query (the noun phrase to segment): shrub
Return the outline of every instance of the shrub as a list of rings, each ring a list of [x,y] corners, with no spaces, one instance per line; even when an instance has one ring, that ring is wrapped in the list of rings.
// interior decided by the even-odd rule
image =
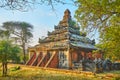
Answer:
[[[14,67],[13,67],[9,70],[11,71],[15,71],[20,70],[20,66],[16,66]]]

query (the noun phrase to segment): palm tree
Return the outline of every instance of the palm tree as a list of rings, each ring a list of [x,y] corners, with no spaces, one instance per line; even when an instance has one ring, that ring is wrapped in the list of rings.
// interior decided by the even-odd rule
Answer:
[[[24,58],[23,59],[25,65],[26,61],[26,47],[28,46],[26,46],[30,41],[30,40],[33,36],[32,32],[33,26],[31,24],[24,22],[15,22],[12,21],[8,22],[4,22],[2,28],[4,28],[4,30],[8,31],[10,35],[10,37],[11,37],[17,40],[18,43],[21,47],[23,51]]]

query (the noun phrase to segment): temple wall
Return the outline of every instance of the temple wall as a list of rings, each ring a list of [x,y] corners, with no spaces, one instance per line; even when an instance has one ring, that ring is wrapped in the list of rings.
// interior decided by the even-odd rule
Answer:
[[[34,55],[32,54],[36,54],[36,52],[34,51],[30,51],[29,54],[29,59]]]
[[[58,65],[59,61],[57,51],[51,51],[49,52],[53,54],[51,55],[54,55],[50,62],[49,63],[46,67],[54,68],[58,68]]]
[[[102,58],[103,57],[102,53],[95,53],[93,56],[98,59],[98,58]]]
[[[69,65],[69,58],[68,54],[69,56],[69,51],[65,50],[67,51],[64,51],[64,52],[66,56],[66,66],[68,69]]]
[[[57,68],[68,68],[66,69],[70,68],[69,69],[73,67],[73,63],[76,62],[80,62],[80,60],[90,58],[93,56],[91,52],[84,51],[79,49],[75,50],[77,49],[73,49],[73,51],[69,52],[69,50],[52,50],[48,51],[44,50],[36,50],[32,51],[34,50],[29,51],[29,59],[33,54],[37,54],[37,57],[40,53],[44,54],[42,55],[47,57],[46,58],[45,62],[43,62],[44,64],[43,65],[41,64],[40,68],[41,67],[44,67],[50,59],[51,56],[55,53],[56,53],[55,57],[50,61],[50,65],[48,65],[48,67]],[[96,56],[98,58],[102,57],[102,55],[100,54],[95,54],[97,55],[93,55]],[[49,55],[46,54],[50,53],[49,54]]]
[[[95,55],[98,59],[99,58],[101,57],[101,54],[95,54],[94,57],[91,51],[82,50],[78,49],[76,50],[71,51],[72,55],[72,62],[78,62],[83,59],[89,59],[93,60],[94,58]]]
[[[67,50],[60,50],[59,52],[58,50],[58,54],[59,58],[58,56],[59,60],[59,68],[68,68],[69,66],[69,55],[67,54],[69,54]]]
[[[50,32],[48,30],[48,36],[44,38],[39,38],[39,44],[38,44],[33,47],[29,48],[29,59],[31,58],[30,62],[34,61],[32,62],[35,64],[32,64],[41,67],[48,67],[57,68],[55,67],[62,68],[67,68],[72,69],[72,64],[75,62],[80,62],[80,60],[93,57],[92,56],[92,54],[88,52],[92,51],[92,49],[95,49],[94,45],[92,45],[93,41],[83,36],[85,35],[81,34],[80,33],[79,28],[81,28],[77,25],[72,24],[70,23],[75,21],[73,20],[72,20],[70,11],[68,10],[69,9],[65,10],[63,18],[56,27],[55,25],[54,27],[54,31]],[[99,55],[95,57],[100,57],[100,55]],[[33,60],[32,59],[32,54],[33,56]],[[36,55],[33,55],[34,53]]]
[[[85,57],[85,52],[80,50],[74,50],[72,51],[71,52],[72,58],[72,62],[80,62],[78,61],[82,60],[83,57]]]
[[[72,52],[72,62],[74,62],[78,61],[78,55],[77,51],[73,51],[75,52]]]

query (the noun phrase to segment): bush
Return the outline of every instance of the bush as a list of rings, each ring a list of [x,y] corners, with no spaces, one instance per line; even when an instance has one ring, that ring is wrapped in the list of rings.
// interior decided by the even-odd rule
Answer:
[[[15,66],[17,67],[13,67],[9,70],[11,71],[15,71],[20,70],[20,66]]]

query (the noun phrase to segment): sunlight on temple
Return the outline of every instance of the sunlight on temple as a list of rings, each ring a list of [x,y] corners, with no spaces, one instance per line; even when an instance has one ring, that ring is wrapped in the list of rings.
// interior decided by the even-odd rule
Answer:
[[[85,37],[85,35],[80,33],[80,28],[76,23],[71,17],[71,13],[67,8],[64,13],[63,19],[61,20],[57,26],[54,26],[54,31],[50,32],[48,30],[48,36],[44,38],[40,39],[39,40],[39,44],[34,46],[34,47],[29,48],[29,59],[26,65],[34,66],[45,67],[55,68],[70,69],[75,68],[73,67],[78,66],[74,64],[76,63],[79,63],[81,60],[86,59],[93,59],[92,52],[94,50],[96,50],[95,43],[95,41],[93,40],[88,39],[90,38]]]

